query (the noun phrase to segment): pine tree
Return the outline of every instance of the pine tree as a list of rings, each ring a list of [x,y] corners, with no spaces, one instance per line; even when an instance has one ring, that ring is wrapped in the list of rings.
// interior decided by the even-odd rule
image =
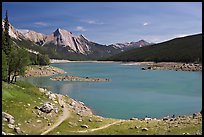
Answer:
[[[8,70],[7,57],[3,50],[2,51],[2,80],[6,81],[7,80]]]
[[[3,50],[7,56],[9,56],[11,49],[11,45],[9,31],[9,25],[8,16],[8,12],[6,9],[6,16],[4,20],[4,28],[3,35],[5,35],[1,38],[3,38],[2,41]]]

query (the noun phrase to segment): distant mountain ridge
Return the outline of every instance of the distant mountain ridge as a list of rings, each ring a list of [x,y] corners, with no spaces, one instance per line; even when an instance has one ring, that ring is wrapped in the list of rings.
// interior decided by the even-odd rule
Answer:
[[[120,43],[112,44],[109,46],[113,46],[113,47],[118,49],[127,50],[133,48],[138,48],[150,45],[154,44],[152,43],[148,43],[148,42],[144,40],[140,40],[136,42],[132,42]]]
[[[202,34],[195,34],[197,35],[192,35],[184,37],[176,38],[171,40],[156,44],[139,48],[133,49],[111,56],[112,57],[102,59],[102,60],[121,61],[149,61],[162,62],[160,61],[169,62],[191,62],[202,63]]]

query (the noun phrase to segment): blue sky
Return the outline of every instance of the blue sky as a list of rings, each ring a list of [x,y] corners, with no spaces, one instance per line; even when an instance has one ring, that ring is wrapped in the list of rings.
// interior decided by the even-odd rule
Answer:
[[[18,29],[27,29],[46,34],[50,34],[58,28],[66,29],[76,35],[82,34],[92,41],[103,44],[110,44],[120,42],[127,42],[136,41],[143,39],[149,42],[157,43],[177,37],[194,34],[202,33],[202,2],[2,2],[2,20],[5,16],[5,10],[8,8],[9,20],[14,27]]]

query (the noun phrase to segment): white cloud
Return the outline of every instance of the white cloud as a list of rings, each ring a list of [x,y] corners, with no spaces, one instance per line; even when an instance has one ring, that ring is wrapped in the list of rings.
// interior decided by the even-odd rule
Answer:
[[[144,22],[143,25],[144,26],[146,26],[150,24],[148,22]]]
[[[83,20],[83,22],[85,22],[89,24],[102,25],[105,23],[93,20]]]
[[[44,22],[35,22],[34,24],[38,26],[48,26],[48,24]]]
[[[77,26],[76,29],[78,31],[82,31],[83,32],[87,30],[85,29],[81,26]]]

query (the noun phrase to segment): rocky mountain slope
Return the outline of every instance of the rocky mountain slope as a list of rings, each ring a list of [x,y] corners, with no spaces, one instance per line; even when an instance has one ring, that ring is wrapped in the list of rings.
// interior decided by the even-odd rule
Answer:
[[[102,58],[111,56],[126,50],[128,50],[132,48],[142,47],[151,44],[143,40],[141,40],[137,42],[123,43],[119,43],[110,45],[104,45],[88,40],[85,36],[81,35],[77,36],[73,34],[69,31],[64,29],[59,28],[57,29],[52,33],[48,35],[44,35],[44,34],[33,31],[32,30],[16,29],[10,24],[9,33],[13,40],[16,44],[29,50],[37,53],[48,54],[50,58],[60,59],[79,60],[96,60]],[[2,23],[3,24],[3,20]],[[2,26],[3,29],[3,25]]]
[[[149,43],[144,40],[140,40],[136,42],[133,42],[119,43],[114,44],[110,45],[117,49],[127,50],[133,48],[138,48],[150,45],[152,45],[152,43]]]

